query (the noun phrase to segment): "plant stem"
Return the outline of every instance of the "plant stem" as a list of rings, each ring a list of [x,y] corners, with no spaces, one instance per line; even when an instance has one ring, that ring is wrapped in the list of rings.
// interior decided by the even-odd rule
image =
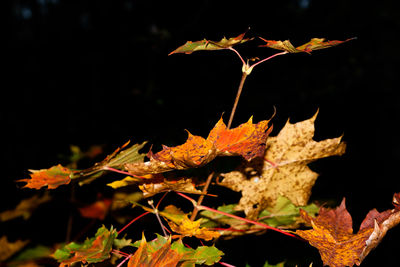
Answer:
[[[201,204],[204,198],[207,193],[208,188],[211,182],[212,178],[214,174],[214,172],[211,172],[208,177],[206,181],[206,183],[204,187],[203,186],[202,194],[199,198],[197,203],[199,204],[197,205],[201,205]],[[195,206],[192,214],[190,218],[191,221],[194,221],[199,211],[197,207]]]
[[[193,205],[199,210],[206,210],[229,217],[239,220],[244,221],[244,222],[260,226],[263,228],[272,230],[295,238],[299,238],[295,235],[280,229],[272,227],[266,224],[244,218],[228,213],[218,210],[213,209],[206,206],[198,205],[195,200],[181,193],[177,192],[177,194],[187,199],[192,202]]]
[[[277,56],[286,54],[289,52],[285,51],[282,51],[284,52],[277,53],[271,56],[259,61],[251,66],[250,69],[251,69],[250,71],[256,66],[264,62],[273,58]]]
[[[132,220],[120,230],[118,231],[118,235],[119,234],[123,231],[134,222],[144,216],[150,213],[151,212],[147,211],[146,212],[137,217]]]
[[[245,80],[248,75],[246,72],[242,72],[242,76],[238,89],[234,104],[231,112],[227,127],[229,129],[231,126],[233,119],[237,106],[244,84]]]

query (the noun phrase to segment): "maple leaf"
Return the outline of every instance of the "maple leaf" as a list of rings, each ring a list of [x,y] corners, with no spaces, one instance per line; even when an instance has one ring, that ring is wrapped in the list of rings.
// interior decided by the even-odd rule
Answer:
[[[220,236],[218,232],[210,230],[204,227],[200,227],[201,221],[201,219],[196,221],[191,221],[186,215],[179,224],[177,224],[173,222],[168,221],[169,227],[170,225],[171,230],[182,235],[183,236],[189,237],[194,236],[198,238],[203,239],[207,241],[211,240]]]
[[[288,121],[284,127],[276,137],[269,137],[267,141],[267,148],[265,152],[264,159],[257,159],[250,162],[245,162],[236,170],[230,173],[222,174],[224,178],[219,184],[235,191],[242,191],[242,196],[239,203],[236,208],[239,210],[244,210],[248,218],[256,218],[261,211],[268,207],[273,207],[280,195],[287,197],[295,206],[306,206],[311,193],[311,189],[319,175],[308,168],[307,164],[320,158],[337,155],[342,155],[345,150],[345,143],[341,142],[341,137],[321,141],[317,142],[312,139],[314,134],[314,122],[318,113],[318,111],[312,118],[298,123],[292,124]]]
[[[227,129],[221,118],[211,131],[206,140],[202,137],[193,135],[188,132],[188,138],[186,142],[180,146],[172,147],[163,146],[163,150],[154,154],[151,150],[148,154],[150,161],[125,164],[125,167],[130,174],[137,175],[155,174],[173,170],[181,170],[191,168],[195,168],[203,166],[211,161],[218,156],[234,156],[239,155],[248,160],[262,156],[264,152],[265,143],[271,128],[268,128],[268,120],[262,121],[256,124],[252,124],[252,119],[234,129]]]
[[[55,252],[52,256],[61,263],[60,266],[69,266],[73,263],[77,262],[90,263],[94,263],[103,261],[109,258],[113,243],[117,236],[117,232],[112,226],[109,231],[104,225],[98,229],[95,237],[85,240],[84,244],[79,244],[72,242],[55,251]]]
[[[141,239],[140,245],[138,249],[135,253],[130,259],[128,263],[128,267],[150,267],[167,266],[172,267],[177,266],[182,257],[182,255],[176,251],[171,248],[171,241],[169,238],[165,244],[149,255],[147,242],[143,234]]]
[[[221,118],[209,134],[207,140],[212,141],[220,154],[233,155],[239,155],[243,157],[248,161],[252,160],[253,158],[263,156],[265,149],[265,141],[272,130],[272,127],[268,127],[269,120],[262,121],[257,124],[252,124],[252,116],[247,122],[233,129],[228,129]]]
[[[141,185],[139,185],[139,189],[143,191],[143,197],[147,198],[155,195],[161,192],[165,192],[174,191],[193,194],[199,194],[203,193],[201,191],[196,189],[194,184],[190,178],[182,178],[178,180],[169,180],[165,179],[162,181],[158,183],[145,183]]]
[[[71,179],[70,177],[73,171],[59,164],[48,169],[34,170],[30,170],[31,174],[30,173],[31,179],[21,179],[16,182],[25,182],[27,183],[24,187],[35,189],[39,189],[45,186],[48,186],[48,189],[54,189],[61,185],[68,184],[70,183]]]
[[[4,211],[0,213],[0,220],[4,222],[18,217],[22,216],[24,220],[25,220],[29,219],[32,214],[36,209],[38,206],[51,200],[50,194],[46,193],[43,196],[35,195],[30,198],[21,200],[19,204],[17,205],[15,209],[11,210]]]
[[[377,246],[385,235],[387,231],[400,223],[400,211],[395,204],[395,209],[385,211],[380,213],[374,209],[369,212],[361,224],[359,230],[356,235],[353,232],[351,215],[348,212],[345,205],[345,199],[343,199],[341,205],[335,209],[329,209],[321,208],[319,215],[314,219],[304,211],[300,212],[304,219],[310,222],[313,228],[312,230],[297,230],[296,234],[309,241],[310,244],[318,249],[324,264],[333,267],[342,267],[347,266],[360,265],[369,252]],[[395,194],[394,199],[397,199]]]
[[[89,205],[79,208],[79,211],[82,217],[95,219],[104,220],[104,219],[107,214],[110,207],[112,203],[112,199],[105,198],[100,200],[99,200]]]
[[[14,242],[9,242],[6,236],[2,236],[0,239],[0,261],[4,261],[11,257],[13,255],[20,250],[30,242],[28,240],[24,241],[18,240]]]
[[[267,43],[265,45],[261,45],[261,47],[267,47],[271,48],[285,51],[289,53],[298,53],[303,52],[310,53],[315,50],[318,50],[336,46],[343,43],[352,40],[357,38],[350,38],[346,40],[342,41],[335,40],[329,41],[325,41],[325,38],[313,38],[308,42],[300,46],[296,47],[293,46],[289,40],[281,41],[269,40],[259,37],[261,39]]]
[[[244,37],[245,33],[241,34],[236,37],[233,37],[228,39],[224,37],[219,41],[212,41],[204,39],[204,40],[192,42],[193,41],[188,41],[183,45],[179,47],[175,50],[168,54],[171,55],[177,53],[181,53],[190,54],[195,51],[204,50],[218,50],[227,49],[237,44],[240,44],[253,39],[254,38],[249,38],[245,39]]]
[[[84,170],[76,171],[71,175],[71,179],[81,179],[80,185],[88,183],[99,177],[109,168],[113,168],[120,169],[124,165],[128,163],[139,162],[143,161],[145,154],[138,153],[140,149],[142,149],[147,142],[143,142],[142,144],[135,144],[128,148],[126,148],[130,142],[128,141],[122,146],[118,148],[112,153],[106,157],[103,161],[97,163],[93,166]]]
[[[189,248],[185,246],[182,242],[182,240],[178,240],[170,244],[171,240],[170,238],[164,237],[157,234],[157,238],[149,242],[142,236],[142,240],[135,242],[132,246],[139,248],[135,253],[136,257],[142,260],[143,265],[127,265],[130,266],[150,266],[144,264],[149,264],[149,260],[153,257],[153,255],[161,249],[166,250],[166,247],[171,249],[166,252],[173,252],[173,254],[178,253],[180,258],[178,262],[173,261],[173,263],[183,267],[195,267],[195,264],[205,264],[211,266],[218,262],[223,254],[224,253],[213,246],[200,246],[195,249]],[[174,265],[166,265],[160,264],[154,266],[176,266]],[[138,252],[140,247],[142,248],[138,254]],[[155,265],[159,262],[154,262]],[[145,245],[142,243],[145,242]]]

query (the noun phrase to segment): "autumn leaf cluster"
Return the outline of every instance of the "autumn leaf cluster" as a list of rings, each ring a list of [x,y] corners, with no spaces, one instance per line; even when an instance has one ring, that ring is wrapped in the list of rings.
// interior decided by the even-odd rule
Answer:
[[[93,151],[98,156],[102,151],[96,148],[90,152],[82,152],[78,147],[71,147],[71,161],[65,166],[58,164],[47,169],[30,170],[30,177],[17,180],[24,183],[24,188],[35,189],[47,189],[46,193],[22,200],[14,209],[0,212],[0,221],[10,221],[20,217],[27,221],[41,204],[51,201],[60,186],[76,187],[88,185],[95,181],[100,181],[114,191],[109,197],[99,194],[96,201],[75,207],[80,216],[103,222],[108,218],[114,217],[114,223],[122,227],[118,230],[113,226],[100,226],[92,238],[57,244],[51,247],[28,247],[29,240],[18,240],[10,243],[5,235],[0,240],[0,260],[8,262],[12,266],[36,266],[38,259],[50,258],[61,266],[70,266],[74,264],[93,264],[106,261],[117,266],[185,266],[227,264],[223,262],[224,252],[217,248],[220,239],[230,239],[240,236],[274,231],[306,241],[318,250],[324,265],[335,267],[360,265],[365,258],[380,242],[389,230],[400,223],[400,193],[395,193],[392,201],[394,208],[381,212],[374,209],[367,214],[357,233],[353,231],[352,219],[346,208],[344,199],[339,207],[329,208],[317,203],[309,203],[312,189],[319,175],[308,167],[310,163],[321,158],[344,155],[346,148],[341,136],[319,141],[314,140],[316,114],[310,118],[296,123],[288,121],[274,136],[270,136],[273,128],[270,120],[264,120],[254,123],[252,118],[234,128],[230,128],[232,117],[226,125],[221,117],[205,138],[188,132],[187,140],[182,144],[174,146],[163,145],[161,150],[156,152],[152,146],[143,154],[147,142],[131,145],[127,142],[100,161],[87,168],[78,169],[80,159],[93,159]],[[250,66],[233,47],[254,40],[244,33],[234,38],[224,38],[219,41],[204,40],[186,43],[169,54],[182,53],[187,54],[203,50],[231,50],[237,53],[243,62],[243,82],[254,66],[278,55],[302,52],[306,53],[338,45],[354,38],[341,41],[326,41],[322,38],[314,38],[305,44],[295,47],[288,41],[276,41],[259,38],[265,43],[260,47],[267,47],[283,51]],[[147,215],[152,216],[159,224],[162,233],[149,233],[140,228],[143,237],[135,242],[123,235],[129,226]],[[226,188],[240,193],[240,197],[232,202],[211,208],[202,204],[203,198],[224,198],[224,195],[211,195],[208,190],[210,186]],[[226,172],[216,168],[216,157],[234,157],[240,159],[240,163]],[[189,201],[194,206],[192,211],[184,210],[177,206],[163,203],[166,194]],[[141,210],[142,214],[135,218],[118,217],[118,212],[125,210]],[[195,246],[191,247],[187,244],[189,239]],[[275,266],[284,266],[283,262]]]

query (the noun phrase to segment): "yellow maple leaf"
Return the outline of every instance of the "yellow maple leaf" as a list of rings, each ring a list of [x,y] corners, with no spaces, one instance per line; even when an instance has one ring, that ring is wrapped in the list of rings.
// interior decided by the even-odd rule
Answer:
[[[213,231],[208,229],[204,227],[200,227],[201,221],[201,219],[196,221],[192,221],[186,216],[184,216],[179,225],[171,221],[168,221],[169,227],[170,225],[171,230],[184,236],[189,237],[194,236],[198,238],[206,240],[206,241],[211,240],[214,238],[218,238],[220,236],[219,232]]]
[[[341,141],[341,137],[323,140],[318,142],[313,140],[314,133],[315,129],[314,124],[318,111],[313,117],[307,120],[293,124],[288,121],[284,127],[276,137],[269,137],[267,140],[267,148],[263,159],[256,159],[250,162],[244,162],[237,170],[221,175],[224,177],[220,184],[233,190],[242,192],[242,197],[236,208],[238,210],[244,210],[248,218],[256,218],[263,209],[274,206],[280,195],[284,196],[291,200],[291,202],[297,206],[302,206],[306,205],[310,196],[312,188],[318,176],[318,174],[310,170],[307,164],[320,158],[337,155],[342,155],[345,151],[346,144]]]

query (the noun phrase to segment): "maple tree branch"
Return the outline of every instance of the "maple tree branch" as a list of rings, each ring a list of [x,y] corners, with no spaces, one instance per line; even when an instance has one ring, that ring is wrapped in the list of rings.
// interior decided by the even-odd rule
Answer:
[[[242,72],[242,76],[238,89],[237,93],[230,116],[227,127],[229,129],[231,126],[233,119],[237,106],[244,84],[245,80],[248,75],[246,72]]]
[[[199,198],[197,204],[200,206],[204,198],[207,193],[208,188],[211,182],[212,178],[214,174],[214,172],[211,172],[208,177],[206,181],[206,183],[204,187],[203,186],[202,194]],[[199,210],[198,210],[196,206],[195,206],[192,214],[190,218],[191,221],[194,221],[197,215]]]

